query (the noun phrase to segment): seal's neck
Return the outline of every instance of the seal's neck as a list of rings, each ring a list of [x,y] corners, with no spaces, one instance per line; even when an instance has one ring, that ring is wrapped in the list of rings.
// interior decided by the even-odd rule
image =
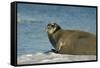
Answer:
[[[47,33],[51,35],[52,35],[59,31],[60,29],[61,31],[61,27],[57,26],[53,31],[52,33]]]
[[[48,34],[50,36],[52,36],[60,30],[61,29],[57,30],[56,30],[51,33],[49,31]]]

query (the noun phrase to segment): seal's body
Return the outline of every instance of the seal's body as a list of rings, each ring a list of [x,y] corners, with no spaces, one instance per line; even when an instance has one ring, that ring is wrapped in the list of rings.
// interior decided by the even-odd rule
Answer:
[[[58,24],[54,23],[50,24],[48,24],[47,29],[48,37],[51,43],[55,49],[56,52],[61,54],[65,54],[80,55],[95,55],[96,53],[96,36],[90,33],[82,31],[76,30],[65,30],[61,29],[61,28]]]

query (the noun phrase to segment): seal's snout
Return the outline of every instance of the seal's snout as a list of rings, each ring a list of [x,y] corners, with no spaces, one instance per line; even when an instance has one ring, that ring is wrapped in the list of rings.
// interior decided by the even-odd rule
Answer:
[[[46,29],[45,30],[47,33],[52,34],[56,29],[56,24],[54,23],[48,23]]]

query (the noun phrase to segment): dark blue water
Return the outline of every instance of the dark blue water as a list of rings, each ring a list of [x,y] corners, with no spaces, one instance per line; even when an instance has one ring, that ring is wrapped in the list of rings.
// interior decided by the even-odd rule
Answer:
[[[57,23],[64,29],[76,30],[80,30],[90,32],[95,34],[96,32],[96,8],[90,8],[82,7],[66,6],[54,6],[42,5],[26,4],[18,4],[17,11],[18,13],[17,14],[18,24],[17,22],[18,28],[17,26],[18,35],[17,33],[18,40],[17,38],[18,43],[17,48],[18,46],[17,50],[18,48],[17,52],[18,56],[26,54],[33,54],[39,52],[45,52],[51,49],[52,48],[53,48],[48,39],[47,33],[44,30],[46,26],[49,22],[53,22],[52,21]]]

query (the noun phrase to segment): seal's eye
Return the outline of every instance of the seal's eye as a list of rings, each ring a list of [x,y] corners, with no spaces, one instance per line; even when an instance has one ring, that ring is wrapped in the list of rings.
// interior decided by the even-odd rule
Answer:
[[[48,24],[47,27],[50,28],[54,28],[56,26],[53,24]]]
[[[56,27],[54,26],[56,25],[51,25],[52,28]]]

